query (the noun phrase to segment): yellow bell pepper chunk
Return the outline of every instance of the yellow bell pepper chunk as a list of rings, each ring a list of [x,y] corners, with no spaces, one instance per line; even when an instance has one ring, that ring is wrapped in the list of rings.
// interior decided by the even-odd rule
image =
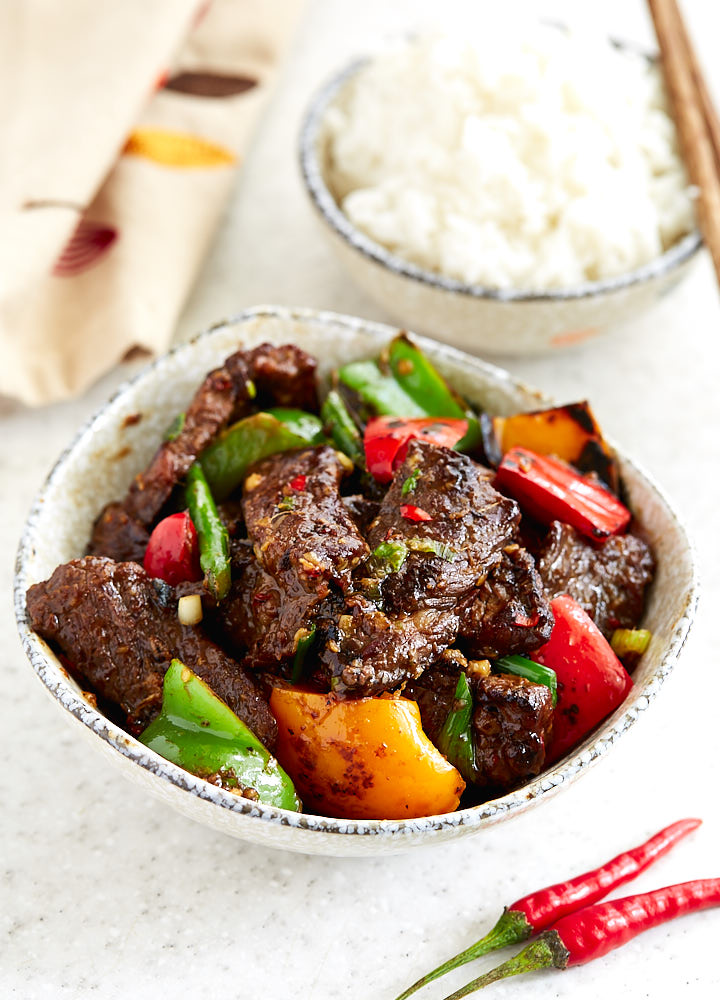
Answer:
[[[278,722],[279,731],[276,756],[295,783],[306,809],[325,815],[357,819],[391,819],[414,818],[450,812],[457,809],[465,784],[460,774],[434,746],[423,731],[417,703],[404,698],[388,697],[341,699],[332,693],[324,694],[296,689],[274,688],[269,705]]]

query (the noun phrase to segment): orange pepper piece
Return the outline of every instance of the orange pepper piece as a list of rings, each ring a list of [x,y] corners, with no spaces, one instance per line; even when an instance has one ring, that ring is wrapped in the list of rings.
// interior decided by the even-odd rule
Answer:
[[[293,688],[274,688],[270,701],[270,707],[278,722],[279,731],[276,755],[282,766],[291,776],[306,808],[325,815],[357,819],[391,819],[414,818],[444,813],[457,809],[465,784],[460,774],[434,746],[423,731],[417,703],[404,698],[376,698],[342,699],[331,693],[324,694]]]

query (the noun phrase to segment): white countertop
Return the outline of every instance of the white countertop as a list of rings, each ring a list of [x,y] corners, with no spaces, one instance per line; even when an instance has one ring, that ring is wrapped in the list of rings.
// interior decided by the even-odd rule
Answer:
[[[81,399],[37,412],[0,404],[2,523],[2,666],[0,859],[0,997],[156,1000],[177,995],[276,1000],[390,1000],[414,978],[485,933],[507,902],[532,889],[590,868],[677,818],[694,814],[706,820],[701,830],[634,883],[638,890],[719,873],[720,799],[715,769],[720,663],[713,627],[720,601],[718,506],[720,308],[709,262],[703,255],[686,284],[643,319],[572,353],[547,359],[506,363],[513,372],[567,400],[590,397],[604,427],[661,482],[683,514],[698,547],[703,594],[697,620],[677,668],[646,715],[585,778],[539,808],[459,843],[371,861],[306,857],[252,847],[196,825],[122,780],[77,738],[34,678],[16,637],[9,601],[14,550],[31,499],[63,445],[133,367],[113,372]],[[310,5],[283,79],[260,130],[212,253],[179,325],[181,339],[227,314],[261,302],[316,306],[387,319],[344,275],[327,248],[303,196],[296,166],[295,143],[300,113],[313,87],[349,55],[371,45],[375,35],[437,18],[462,18],[463,3],[316,0]],[[498,998],[718,997],[720,970],[716,955],[720,911],[708,911],[652,931],[589,967],[510,981],[493,988]],[[617,0],[583,8],[603,30],[642,42],[651,37],[641,0]],[[715,5],[686,1],[684,7],[709,72],[720,22]],[[420,996],[436,1000],[492,965],[491,957],[435,984]],[[542,12],[569,19],[575,4],[544,2]],[[505,2],[502,9],[536,10],[531,3]],[[720,67],[710,79],[720,94]]]

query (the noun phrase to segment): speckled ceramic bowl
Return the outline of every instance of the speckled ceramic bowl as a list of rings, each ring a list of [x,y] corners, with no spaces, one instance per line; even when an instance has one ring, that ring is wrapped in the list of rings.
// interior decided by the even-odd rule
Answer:
[[[369,60],[363,59],[353,63],[331,79],[312,99],[302,127],[300,139],[300,163],[306,189],[336,254],[354,280],[399,323],[472,352],[520,356],[552,353],[595,338],[613,326],[640,314],[675,287],[688,272],[692,259],[702,244],[698,231],[691,232],[647,265],[620,276],[564,289],[545,291],[521,290],[500,290],[471,285],[423,269],[394,254],[355,227],[339,207],[328,181],[329,151],[325,119],[328,108],[337,100],[342,90]]]
[[[388,327],[330,313],[259,307],[218,326],[155,362],[117,394],[81,431],[56,464],[31,510],[19,547],[15,586],[16,615],[20,634],[32,667],[74,728],[129,777],[188,816],[234,836],[269,846],[308,853],[366,856],[396,852],[466,836],[539,804],[590,769],[644,712],[675,663],[690,626],[696,600],[693,554],[683,527],[662,493],[628,458],[620,458],[632,505],[649,534],[658,560],[658,574],[651,593],[645,624],[653,633],[652,642],[637,671],[632,695],[597,731],[564,760],[523,787],[484,804],[445,815],[402,821],[350,821],[288,812],[242,799],[186,772],[153,753],[96,710],[70,678],[48,646],[28,626],[24,598],[29,585],[47,578],[58,564],[83,554],[94,518],[105,502],[123,495],[134,474],[146,465],[169,422],[191,397],[204,374],[241,345],[249,347],[264,341],[296,343],[320,359],[320,375],[326,375],[340,363],[376,355],[397,331]],[[536,407],[548,400],[506,373],[475,358],[429,340],[418,339],[422,347],[461,393],[475,404],[501,414]],[[126,419],[141,413],[140,422]]]

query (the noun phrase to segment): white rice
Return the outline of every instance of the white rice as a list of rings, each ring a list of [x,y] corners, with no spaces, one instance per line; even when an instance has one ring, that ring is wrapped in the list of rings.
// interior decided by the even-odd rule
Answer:
[[[344,212],[360,230],[401,257],[421,267],[468,283],[490,287],[538,290],[572,286],[621,274],[649,262],[694,227],[693,205],[659,73],[644,57],[615,49],[610,44],[537,25],[525,35],[487,30],[467,39],[429,35],[381,54],[351,80],[327,114],[329,183]]]

